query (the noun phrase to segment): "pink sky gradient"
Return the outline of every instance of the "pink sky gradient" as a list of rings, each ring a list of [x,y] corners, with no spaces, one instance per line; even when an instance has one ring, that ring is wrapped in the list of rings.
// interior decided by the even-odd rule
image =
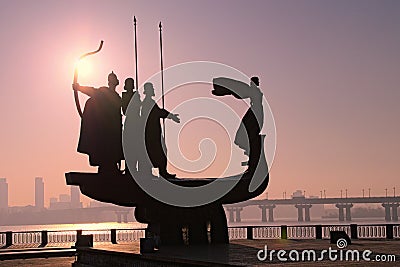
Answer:
[[[399,173],[400,169],[400,104],[400,29],[400,1],[394,1],[181,1],[0,1],[0,57],[1,61],[0,118],[0,176],[8,179],[10,205],[26,205],[34,203],[34,178],[39,175],[45,179],[45,200],[68,191],[63,173],[70,171],[94,171],[88,164],[87,157],[76,152],[80,123],[75,107],[71,86],[75,60],[83,53],[96,49],[100,40],[105,40],[103,51],[89,59],[94,72],[79,78],[81,85],[105,86],[107,74],[113,69],[121,81],[119,92],[126,77],[134,77],[133,34],[132,16],[136,15],[138,22],[139,81],[143,82],[159,70],[158,21],[162,20],[164,28],[165,67],[188,61],[207,60],[227,64],[251,76],[258,75],[261,81],[261,87],[274,113],[277,130],[277,149],[268,190],[270,198],[280,198],[284,190],[289,194],[297,189],[305,190],[307,195],[319,195],[325,188],[327,197],[340,196],[340,190],[348,189],[349,196],[360,196],[363,189],[371,188],[371,195],[385,195],[385,187],[400,193]],[[168,109],[173,101],[166,98]]]

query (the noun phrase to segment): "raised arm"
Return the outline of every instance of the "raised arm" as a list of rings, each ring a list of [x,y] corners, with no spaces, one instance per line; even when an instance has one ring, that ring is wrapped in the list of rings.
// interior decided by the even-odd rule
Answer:
[[[93,87],[87,86],[82,86],[77,83],[72,85],[74,91],[75,90],[83,93],[91,97],[95,95],[97,90]]]

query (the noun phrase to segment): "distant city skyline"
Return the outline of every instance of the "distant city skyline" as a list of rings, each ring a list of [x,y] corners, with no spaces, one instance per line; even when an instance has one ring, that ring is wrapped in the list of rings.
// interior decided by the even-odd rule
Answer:
[[[27,204],[27,206],[31,205],[38,209],[51,208],[53,203],[53,208],[82,208],[81,195],[80,190],[78,186],[70,186],[70,194],[61,193],[57,198],[53,196],[45,200],[45,182],[43,177],[35,177],[34,180],[35,182],[33,190],[34,192],[35,198],[32,202]],[[8,183],[6,178],[0,178],[0,209],[6,209],[13,206],[9,205],[9,188]],[[60,203],[63,205],[54,205]]]
[[[41,209],[45,208],[52,209],[64,209],[90,207],[93,205],[98,206],[96,201],[82,195],[78,186],[70,186],[68,195],[67,192],[59,194],[58,197],[52,196],[46,199],[45,196],[45,190],[46,185],[44,177],[34,177],[35,184],[33,189],[35,196],[35,198],[32,203],[28,203],[26,206],[32,205],[36,208]],[[384,191],[377,194],[371,194],[371,190],[360,189],[360,194],[352,195],[346,195],[346,190],[344,189],[332,195],[326,195],[326,189],[324,195],[314,194],[306,194],[306,190],[297,189],[292,192],[283,191],[281,196],[276,196],[276,199],[284,199],[296,197],[317,198],[336,198],[359,197],[385,197],[399,196],[396,192],[396,188],[392,187],[391,192],[386,188]],[[8,184],[6,178],[0,178],[0,208],[13,207],[8,204]],[[268,190],[263,194],[256,198],[258,199],[271,199],[268,195]],[[365,195],[361,195],[363,191]],[[81,198],[85,198],[83,202]]]

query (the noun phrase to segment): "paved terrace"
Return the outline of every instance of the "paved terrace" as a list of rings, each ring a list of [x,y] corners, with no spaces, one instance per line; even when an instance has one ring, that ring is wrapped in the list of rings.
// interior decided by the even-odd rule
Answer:
[[[289,262],[283,263],[279,262],[276,256],[276,251],[272,262],[268,260],[262,262],[257,259],[257,252],[266,245],[268,246],[268,251],[282,249],[288,252],[294,249],[298,251],[314,249],[318,252],[324,249],[337,249],[336,244],[330,244],[328,240],[295,240],[232,240],[229,245],[223,245],[184,247],[163,247],[160,251],[142,256],[139,253],[139,242],[115,244],[105,243],[95,243],[94,248],[88,250],[102,254],[112,254],[119,257],[124,256],[140,258],[150,258],[169,261],[187,263],[194,261],[194,266],[264,266],[268,265],[279,266],[373,266],[400,266],[400,240],[356,240],[344,250],[353,250],[357,249],[361,252],[368,249],[373,252],[370,256],[371,260],[377,255],[395,255],[396,262],[379,263],[375,261],[368,262],[364,261],[329,261],[327,257],[322,261],[316,262]],[[47,258],[6,260],[0,261],[0,267],[23,266],[39,266],[44,267],[51,266],[70,267],[75,260],[75,257],[58,257],[54,258]],[[8,251],[12,248],[0,250],[0,259]]]

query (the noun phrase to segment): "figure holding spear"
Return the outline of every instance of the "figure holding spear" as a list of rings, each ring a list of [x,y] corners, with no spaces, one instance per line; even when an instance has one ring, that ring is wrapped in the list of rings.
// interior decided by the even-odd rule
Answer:
[[[165,109],[164,93],[163,72],[162,38],[161,31],[161,21],[159,25],[160,33],[161,68],[162,109],[156,103],[152,98],[155,96],[155,91],[152,83],[144,83],[144,91],[145,97],[142,103],[141,116],[145,123],[145,144],[148,156],[153,166],[159,169],[159,175],[167,179],[172,179],[176,177],[176,175],[167,172],[167,157],[165,141],[165,118],[171,119],[175,122],[180,123],[179,114],[175,114],[171,113]],[[161,130],[160,119],[163,119],[163,131]]]

